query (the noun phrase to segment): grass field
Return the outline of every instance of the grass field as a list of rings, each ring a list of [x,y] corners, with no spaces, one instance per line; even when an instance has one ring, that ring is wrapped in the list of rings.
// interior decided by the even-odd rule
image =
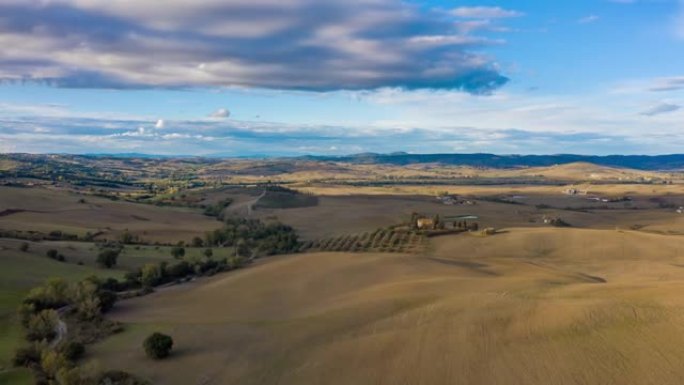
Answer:
[[[273,258],[253,267],[122,303],[112,315],[115,319],[132,324],[132,328],[93,347],[90,358],[110,367],[129,370],[163,384],[298,384],[302,383],[455,384],[679,384],[684,378],[684,320],[684,240],[680,237],[624,231],[545,228],[512,228],[491,238],[460,235],[433,239],[430,250],[416,255],[317,253]],[[154,363],[145,358],[139,343],[152,330],[168,331],[176,341],[177,351],[171,359]]]

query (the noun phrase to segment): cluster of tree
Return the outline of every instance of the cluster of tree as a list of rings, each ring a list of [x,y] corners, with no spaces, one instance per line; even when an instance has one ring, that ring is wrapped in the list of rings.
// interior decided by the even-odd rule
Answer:
[[[85,348],[82,342],[70,338],[60,329],[60,324],[65,322],[60,318],[67,316],[78,322],[90,324],[104,323],[103,314],[112,308],[117,298],[116,293],[109,289],[112,281],[91,277],[79,282],[71,282],[58,278],[49,280],[43,285],[32,289],[23,301],[19,309],[20,320],[25,332],[26,344],[15,352],[13,363],[17,366],[27,367],[33,370],[37,384],[48,384],[69,385],[73,384],[94,385],[105,384],[108,376],[81,368],[77,364],[77,360],[83,356]]]
[[[217,260],[213,259],[209,257],[200,259],[188,260],[181,260],[175,263],[169,263],[165,262],[147,264],[138,270],[126,275],[126,281],[122,283],[123,287],[132,288],[140,287],[148,289],[161,285],[173,282],[177,282],[191,277],[205,275],[212,275],[219,272],[232,270],[244,266],[248,261],[246,258],[238,256]]]
[[[299,249],[300,245],[297,234],[292,227],[279,223],[270,223],[266,224],[260,220],[240,218],[227,218],[223,228],[215,230],[206,234],[204,242],[204,245],[211,247],[234,247],[236,256],[252,258],[268,255],[282,254],[295,252]]]
[[[48,312],[68,308],[85,321],[96,319],[112,308],[117,298],[116,293],[108,287],[112,282],[95,277],[90,277],[82,281],[75,283],[71,283],[61,278],[56,278],[49,280],[43,285],[32,289],[24,299],[20,308],[20,313],[23,325],[32,333],[29,327],[34,316],[40,317],[42,312]],[[41,324],[40,320],[36,322],[37,326]],[[43,318],[49,319],[50,315]],[[40,336],[39,332],[35,333]]]

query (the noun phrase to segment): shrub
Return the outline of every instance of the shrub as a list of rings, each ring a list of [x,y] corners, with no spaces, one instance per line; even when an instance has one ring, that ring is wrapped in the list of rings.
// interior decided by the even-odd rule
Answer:
[[[26,242],[22,242],[19,248],[19,250],[23,252],[27,252],[29,249],[29,244]]]
[[[157,359],[163,359],[169,355],[173,346],[173,339],[169,336],[161,333],[155,332],[146,338],[143,344],[144,349],[146,353],[150,358]]]
[[[55,249],[50,249],[46,252],[46,256],[51,259],[57,259],[58,254],[59,254],[57,250]]]

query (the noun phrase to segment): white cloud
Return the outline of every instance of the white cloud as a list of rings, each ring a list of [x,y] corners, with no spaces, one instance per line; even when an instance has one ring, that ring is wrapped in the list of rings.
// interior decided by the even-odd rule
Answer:
[[[210,115],[210,117],[215,118],[226,118],[230,117],[231,113],[228,109],[224,108],[219,108]]]
[[[577,20],[578,23],[583,24],[588,24],[593,23],[599,20],[600,18],[599,16],[595,15],[592,14],[581,18]]]
[[[505,9],[500,7],[482,6],[477,6],[473,7],[459,7],[452,10],[451,13],[456,16],[464,18],[483,19],[491,19],[522,17],[524,14],[518,11]]]
[[[159,119],[155,124],[155,128],[158,129],[164,129],[165,125],[165,121],[163,119]]]

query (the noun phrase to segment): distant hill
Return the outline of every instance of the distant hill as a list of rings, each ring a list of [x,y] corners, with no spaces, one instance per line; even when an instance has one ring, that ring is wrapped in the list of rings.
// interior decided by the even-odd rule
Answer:
[[[459,165],[475,167],[500,168],[543,167],[581,162],[604,166],[645,170],[684,170],[684,154],[648,156],[644,155],[619,155],[599,156],[566,154],[550,155],[498,155],[481,153],[477,154],[411,154],[403,153],[383,154],[365,153],[361,154],[335,157],[327,156],[308,156],[303,158],[312,160],[345,162],[367,164],[382,164],[403,165],[427,163],[435,163],[447,165]]]
[[[396,152],[388,154],[368,153],[338,156],[310,155],[296,157],[279,156],[247,157],[161,155],[137,153],[102,154],[28,154],[12,153],[0,154],[0,170],[14,168],[21,163],[37,164],[43,162],[58,162],[65,161],[72,165],[76,163],[87,164],[92,161],[99,162],[113,161],[126,162],[137,160],[168,162],[200,163],[215,164],[229,160],[245,162],[258,161],[266,162],[270,165],[277,163],[300,163],[297,161],[336,162],[358,165],[368,165],[379,164],[399,166],[409,165],[432,164],[497,169],[511,169],[549,167],[580,163],[615,168],[631,169],[645,171],[663,171],[684,170],[684,154],[658,155],[653,156],[641,155],[613,155],[605,156],[562,154],[550,155],[499,155],[482,153],[468,154],[411,154],[403,152]]]

